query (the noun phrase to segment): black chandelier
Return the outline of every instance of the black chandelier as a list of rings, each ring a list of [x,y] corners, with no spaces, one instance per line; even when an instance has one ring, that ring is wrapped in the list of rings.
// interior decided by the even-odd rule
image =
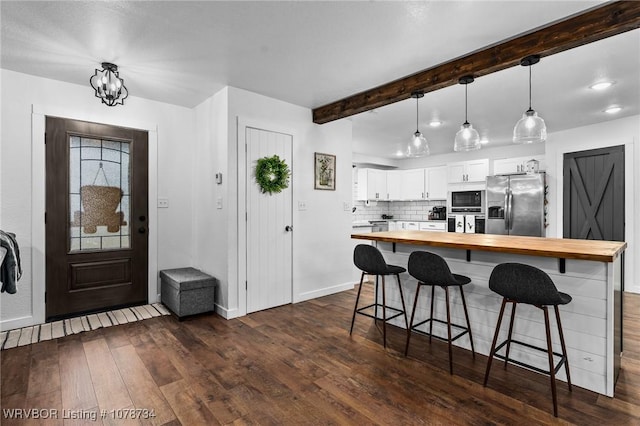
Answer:
[[[118,69],[117,65],[103,61],[102,66],[102,70],[95,69],[95,73],[90,79],[90,83],[95,92],[95,96],[101,99],[103,103],[109,106],[114,106],[118,104],[124,105],[124,101],[128,96],[128,91],[124,85],[124,80],[119,77]]]

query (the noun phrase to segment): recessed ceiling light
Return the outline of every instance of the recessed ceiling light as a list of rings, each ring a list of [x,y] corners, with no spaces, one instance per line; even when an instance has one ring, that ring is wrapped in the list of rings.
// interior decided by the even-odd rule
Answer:
[[[398,150],[395,155],[399,157],[401,157],[405,154],[400,150]]]
[[[442,125],[442,122],[438,120],[434,120],[429,123],[430,128],[431,127],[438,127]]]
[[[612,106],[608,108],[603,111],[607,113],[610,114],[614,114],[620,112],[622,108],[619,106]]]
[[[595,83],[589,87],[594,90],[599,91],[603,90],[608,88],[614,84],[614,82],[610,81],[600,81],[602,82]]]
[[[490,141],[485,137],[484,137],[480,139],[480,143],[482,144],[486,144]]]

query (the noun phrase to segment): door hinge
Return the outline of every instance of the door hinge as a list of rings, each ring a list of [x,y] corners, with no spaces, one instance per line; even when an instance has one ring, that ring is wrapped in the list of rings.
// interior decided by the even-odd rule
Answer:
[[[44,299],[45,304],[47,301],[47,292],[45,292]]]
[[[44,216],[44,222],[46,225],[47,219],[47,214],[45,211]]]
[[[248,221],[248,212],[245,212],[245,221]]]
[[[44,138],[44,142],[46,146],[47,143],[47,134],[45,131]]]
[[[249,282],[245,281],[245,290],[248,290],[248,283]]]

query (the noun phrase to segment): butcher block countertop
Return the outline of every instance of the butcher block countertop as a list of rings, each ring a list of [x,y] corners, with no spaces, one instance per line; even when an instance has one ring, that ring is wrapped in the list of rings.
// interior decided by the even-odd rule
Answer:
[[[612,262],[628,247],[626,242],[569,239],[481,234],[472,234],[447,232],[402,231],[392,231],[356,234],[350,235],[354,239],[360,239],[394,243],[422,245],[470,250],[476,250],[568,259],[576,259],[608,262]]]

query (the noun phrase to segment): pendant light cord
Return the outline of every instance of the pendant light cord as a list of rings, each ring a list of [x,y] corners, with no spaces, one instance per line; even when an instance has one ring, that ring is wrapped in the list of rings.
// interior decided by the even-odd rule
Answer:
[[[532,81],[531,83],[532,76],[531,65],[529,65],[529,105],[529,110],[533,109],[532,108],[531,106],[532,104],[531,100],[532,94]]]
[[[468,105],[468,84],[469,83],[465,84],[465,123],[469,124],[468,123],[467,113]]]
[[[419,110],[418,112],[419,107],[418,103],[419,97],[416,96],[416,133],[419,133]]]

